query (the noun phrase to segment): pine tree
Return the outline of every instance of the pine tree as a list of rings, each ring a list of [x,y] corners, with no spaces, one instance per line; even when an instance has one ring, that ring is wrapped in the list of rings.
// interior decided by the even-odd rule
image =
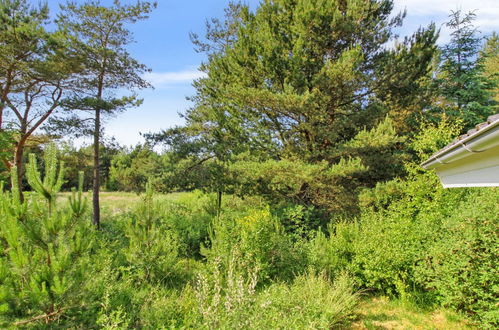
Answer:
[[[44,162],[45,174],[42,181],[37,165],[36,157],[34,154],[30,154],[29,159],[29,163],[27,167],[27,177],[29,185],[41,196],[45,198],[50,212],[55,206],[57,194],[60,190],[63,183],[64,173],[64,163],[61,161],[58,167],[57,152],[56,144],[51,144],[46,149],[44,155]]]
[[[57,20],[58,26],[70,36],[72,52],[81,59],[81,63],[84,69],[79,77],[78,88],[85,92],[67,101],[65,105],[67,110],[80,110],[92,112],[94,117],[92,130],[94,155],[93,174],[93,222],[95,226],[100,227],[100,210],[99,195],[101,182],[100,173],[100,153],[102,129],[102,115],[118,113],[141,104],[142,100],[135,95],[121,97],[116,97],[113,92],[119,89],[126,89],[131,90],[151,87],[142,77],[142,73],[148,71],[147,67],[131,57],[126,48],[133,40],[127,25],[148,18],[147,14],[155,7],[155,3],[145,2],[140,1],[133,5],[124,5],[118,0],[114,0],[112,6],[106,7],[99,1],[86,1],[81,4],[71,1],[61,7]],[[69,118],[69,122],[73,121],[74,116]]]
[[[83,197],[84,171],[80,171],[78,174],[78,188],[72,188],[72,193],[68,200],[74,218],[78,219],[82,218],[86,211],[88,206],[88,201],[86,197]]]
[[[434,26],[417,31],[413,36],[402,41],[393,50],[386,46],[395,38],[394,29],[402,24],[405,13],[392,14],[393,0],[345,1],[303,0],[264,0],[253,13],[247,6],[232,6],[228,12],[227,23],[217,25],[214,31],[209,29],[206,42],[213,47],[201,48],[208,51],[208,61],[201,66],[208,76],[195,82],[196,94],[192,99],[195,105],[185,113],[187,126],[167,131],[163,139],[181,154],[188,150],[186,159],[193,159],[189,168],[197,168],[218,162],[222,169],[213,181],[207,180],[213,189],[229,190],[231,178],[239,179],[227,170],[239,155],[246,154],[256,162],[283,160],[282,168],[287,168],[286,161],[298,160],[306,165],[332,167],[342,163],[347,169],[344,179],[330,176],[330,194],[320,196],[319,188],[313,192],[309,181],[298,187],[297,199],[309,204],[311,193],[321,201],[334,200],[333,194],[346,194],[348,199],[355,200],[355,185],[370,185],[377,180],[386,180],[402,174],[396,145],[400,139],[395,137],[378,148],[392,151],[396,160],[393,167],[383,167],[381,162],[371,162],[373,177],[362,174],[360,181],[358,174],[366,171],[356,157],[370,146],[357,146],[356,152],[347,144],[365,129],[374,132],[389,113],[392,117],[391,128],[408,131],[406,121],[416,112],[421,113],[423,83],[430,75],[431,62],[436,50]],[[294,172],[297,180],[287,179],[291,182],[299,182],[300,173]],[[357,173],[350,171],[353,164],[358,164]],[[184,148],[172,146],[181,141]]]
[[[24,174],[24,152],[26,144],[32,135],[52,116],[58,111],[67,91],[74,86],[74,74],[79,71],[80,67],[74,56],[68,56],[66,44],[67,40],[61,30],[51,31],[47,28],[49,21],[48,4],[31,5],[29,1],[23,0],[0,1],[0,135],[8,128],[13,131],[10,150],[13,156],[11,162],[5,162],[7,167],[16,166],[20,183]],[[22,187],[18,188],[22,199]],[[4,113],[9,113],[7,119]]]
[[[176,275],[178,258],[179,246],[175,233],[170,230],[161,220],[161,205],[154,198],[154,193],[151,182],[146,183],[146,191],[135,211],[136,217],[132,218],[126,228],[126,236],[128,239],[129,246],[124,252],[127,259],[135,275],[139,281],[161,282],[165,283]]]
[[[478,56],[481,47],[482,39],[473,24],[477,14],[471,12],[464,14],[460,11],[451,11],[450,19],[446,24],[451,30],[451,41],[441,49],[441,65],[437,82],[442,95],[446,101],[440,109],[444,113],[452,118],[461,118],[464,123],[464,131],[485,120],[489,115],[493,114],[493,102],[490,90],[492,86],[490,79],[484,76],[484,66],[483,59]]]
[[[14,184],[12,193],[0,191],[0,235],[3,252],[0,256],[0,311],[2,327],[20,327],[41,322],[48,323],[58,320],[61,316],[70,314],[76,309],[77,314],[83,303],[84,292],[81,287],[89,280],[88,267],[93,238],[89,223],[82,221],[86,204],[82,197],[81,185],[70,201],[71,207],[57,209],[55,203],[55,195],[62,180],[62,170],[56,171],[55,147],[49,147],[44,157],[47,161],[46,175],[43,181],[35,163],[30,163],[30,180],[36,193],[29,202],[20,200]],[[15,166],[12,171],[12,181],[17,179]],[[46,202],[52,205],[50,211],[46,206]]]

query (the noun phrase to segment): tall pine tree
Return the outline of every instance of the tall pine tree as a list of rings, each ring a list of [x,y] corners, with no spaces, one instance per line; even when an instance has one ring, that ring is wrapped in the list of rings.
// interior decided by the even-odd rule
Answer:
[[[0,134],[4,135],[5,129],[10,128],[13,132],[13,141],[11,149],[13,153],[12,162],[6,163],[7,167],[16,166],[20,182],[24,173],[23,162],[25,146],[30,137],[58,110],[67,92],[73,84],[75,75],[79,70],[78,63],[67,54],[65,40],[61,31],[50,32],[46,29],[49,17],[47,5],[31,6],[28,1],[22,0],[0,1]]]
[[[494,104],[491,94],[491,88],[493,88],[493,81],[483,74],[485,69],[483,59],[479,54],[482,43],[482,39],[473,24],[476,17],[474,11],[464,14],[460,11],[452,11],[446,24],[451,30],[451,41],[441,49],[441,64],[438,75],[438,87],[445,101],[439,109],[452,118],[461,118],[464,123],[464,130],[468,129],[481,122],[485,121],[488,116],[493,114]]]
[[[301,160],[306,165],[326,164],[325,169],[316,172],[334,175],[335,179],[329,178],[331,194],[352,193],[356,186],[355,170],[339,171],[336,164],[365,173],[365,168],[356,158],[369,158],[367,150],[392,150],[389,158],[385,152],[379,162],[369,161],[369,165],[380,167],[357,178],[367,185],[400,174],[400,158],[396,151],[399,140],[392,126],[403,127],[409,115],[393,116],[396,120],[385,121],[386,114],[420,111],[418,95],[422,80],[429,77],[431,61],[435,52],[435,31],[433,26],[419,31],[392,49],[388,45],[396,36],[393,29],[401,25],[405,13],[392,15],[393,4],[392,0],[346,1],[300,0],[266,0],[252,13],[247,6],[233,5],[228,12],[226,23],[213,26],[208,31],[206,41],[196,40],[208,54],[208,61],[201,66],[208,76],[195,82],[196,94],[192,99],[196,105],[185,114],[187,127],[167,132],[166,141],[186,141],[202,147],[192,149],[201,161],[211,156],[223,163],[231,163],[242,153],[250,154],[255,160]],[[303,182],[295,191],[303,201],[310,201],[310,194],[321,200],[328,200],[328,193],[312,187],[312,182]],[[364,136],[371,136],[376,141],[368,141]],[[287,182],[300,182],[287,178]],[[344,191],[348,183],[352,188]],[[389,159],[392,165],[385,166]]]
[[[100,207],[99,203],[100,177],[100,144],[102,132],[102,115],[118,113],[132,107],[138,106],[142,101],[134,94],[122,97],[116,97],[114,92],[120,89],[126,89],[130,90],[151,87],[141,76],[149,69],[130,56],[126,48],[133,40],[127,25],[147,18],[155,4],[148,2],[138,2],[133,5],[122,4],[119,0],[115,0],[112,6],[106,7],[98,1],[87,1],[81,5],[76,2],[69,2],[61,7],[61,11],[57,20],[58,25],[70,36],[73,54],[80,58],[84,69],[79,78],[77,95],[66,102],[66,108],[70,110],[81,110],[90,112],[94,114],[92,131],[93,137],[94,156],[93,173],[93,223],[98,227],[100,223]],[[74,121],[70,117],[70,122],[79,123]]]

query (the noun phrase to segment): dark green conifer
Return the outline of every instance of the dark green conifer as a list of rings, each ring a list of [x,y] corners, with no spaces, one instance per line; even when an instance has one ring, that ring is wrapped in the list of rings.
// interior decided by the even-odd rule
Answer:
[[[464,131],[486,120],[488,116],[494,113],[494,101],[491,93],[495,82],[484,74],[484,62],[479,53],[483,39],[479,36],[479,32],[473,24],[476,17],[475,12],[463,13],[459,11],[452,11],[449,20],[446,25],[451,29],[451,41],[442,48],[441,65],[437,81],[443,101],[438,108],[447,115],[454,119],[461,118],[464,123]]]

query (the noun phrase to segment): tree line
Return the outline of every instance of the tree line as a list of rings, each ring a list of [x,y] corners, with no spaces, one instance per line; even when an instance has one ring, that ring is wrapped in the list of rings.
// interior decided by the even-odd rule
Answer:
[[[55,18],[50,16],[47,5],[33,7],[25,1],[2,1],[1,64],[0,63],[2,157],[5,169],[16,168],[19,182],[23,182],[24,151],[54,138],[54,134],[93,135],[93,147],[66,147],[65,161],[73,165],[67,182],[77,183],[78,166],[85,170],[87,188],[92,181],[94,224],[99,225],[99,189],[142,191],[150,178],[157,189],[163,192],[198,189],[217,193],[221,202],[223,194],[260,195],[274,201],[291,201],[320,208],[329,214],[358,212],[360,191],[405,174],[404,162],[415,159],[415,154],[404,142],[419,133],[423,123],[446,120],[462,122],[462,133],[498,110],[498,36],[494,33],[484,39],[473,25],[476,13],[451,12],[447,25],[451,32],[451,40],[443,46],[437,46],[438,30],[433,23],[400,40],[394,30],[403,24],[406,12],[394,13],[392,0],[372,0],[356,5],[346,2],[264,0],[255,11],[239,1],[230,3],[223,18],[207,21],[205,36],[190,34],[195,48],[207,57],[201,68],[207,76],[194,82],[193,106],[184,113],[186,125],[146,134],[147,143],[129,149],[102,142],[102,116],[120,112],[141,104],[136,94],[118,98],[112,93],[120,88],[137,89],[150,87],[140,74],[148,70],[126,51],[126,45],[133,40],[127,24],[145,19],[156,4],[147,2],[125,5],[116,0],[109,8],[97,2],[63,4]],[[51,31],[47,26],[51,21],[56,25]],[[52,134],[40,134],[41,127]]]

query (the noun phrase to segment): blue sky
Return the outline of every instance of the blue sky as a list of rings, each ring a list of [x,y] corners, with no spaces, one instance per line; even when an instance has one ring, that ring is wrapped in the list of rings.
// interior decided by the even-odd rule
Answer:
[[[148,20],[137,23],[131,27],[137,43],[130,45],[129,50],[132,55],[151,69],[152,73],[146,77],[156,87],[152,90],[139,91],[139,95],[144,99],[144,103],[138,108],[130,110],[114,118],[108,120],[106,124],[106,135],[115,137],[121,144],[134,145],[142,140],[140,132],[153,132],[183,123],[178,114],[191,106],[186,97],[195,93],[190,83],[201,74],[196,69],[204,59],[203,55],[195,52],[189,38],[189,31],[203,35],[205,24],[205,19],[213,17],[221,17],[229,0],[159,0],[157,9],[153,12]],[[446,21],[450,10],[461,9],[465,11],[477,9],[478,18],[475,24],[484,35],[499,30],[499,0],[395,0],[396,11],[407,8],[407,16],[404,26],[399,32],[401,36],[412,33],[420,26],[425,26],[434,21],[439,28]],[[443,26],[439,43],[449,41],[448,32]],[[48,0],[50,6],[55,11],[59,0]],[[246,0],[254,9],[258,4],[259,0]]]

